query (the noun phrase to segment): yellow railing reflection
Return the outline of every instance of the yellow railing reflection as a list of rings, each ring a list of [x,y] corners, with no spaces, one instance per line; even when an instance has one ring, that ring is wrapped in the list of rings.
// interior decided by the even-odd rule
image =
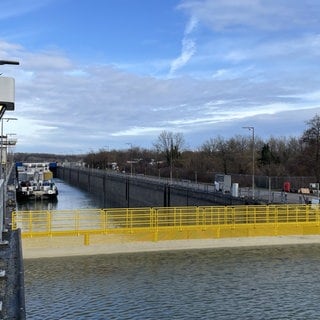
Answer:
[[[83,209],[75,210],[29,211],[16,211],[12,213],[12,229],[21,228],[22,237],[55,236],[84,235],[85,244],[89,244],[89,234],[109,234],[116,233],[120,234],[139,235],[141,240],[161,240],[237,237],[284,235],[320,234],[319,206],[309,205],[283,205],[231,206],[170,207],[138,208]]]

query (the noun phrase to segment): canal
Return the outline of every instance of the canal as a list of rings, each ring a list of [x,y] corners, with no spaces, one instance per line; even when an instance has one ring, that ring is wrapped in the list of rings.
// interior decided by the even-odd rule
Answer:
[[[27,202],[19,203],[18,206],[18,210],[63,210],[83,208],[96,208],[100,207],[99,201],[89,194],[69,185],[63,181],[55,178],[55,183],[59,191],[58,199],[54,202],[45,201],[41,200],[32,200]]]
[[[319,281],[320,245],[300,245],[295,246],[216,249],[123,254],[53,258],[29,259],[24,260],[25,274],[25,291],[27,319],[229,319],[316,319],[320,313],[318,299],[320,292]],[[36,202],[21,206],[20,210],[27,208],[42,208],[69,209],[99,207],[93,198],[61,181],[57,181],[60,192],[58,202],[52,204]]]

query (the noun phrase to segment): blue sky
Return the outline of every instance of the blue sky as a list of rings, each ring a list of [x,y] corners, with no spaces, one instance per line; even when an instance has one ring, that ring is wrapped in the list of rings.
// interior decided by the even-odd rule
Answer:
[[[320,1],[314,0],[119,0],[2,0],[0,16],[0,59],[19,60],[20,66],[0,66],[4,76],[14,77],[16,81],[16,111],[6,113],[5,117],[17,117],[17,121],[4,122],[4,132],[17,133],[16,152],[84,153],[101,149],[126,149],[129,145],[151,148],[162,130],[182,133],[190,149],[197,149],[207,140],[219,135],[226,138],[237,135],[251,135],[243,126],[254,126],[256,135],[263,139],[271,137],[299,137],[306,128],[306,122],[319,113],[320,83]]]

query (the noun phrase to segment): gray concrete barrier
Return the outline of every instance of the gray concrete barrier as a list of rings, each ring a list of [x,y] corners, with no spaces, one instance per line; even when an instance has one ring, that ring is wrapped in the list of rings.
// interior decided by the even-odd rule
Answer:
[[[232,205],[249,203],[253,200],[238,197],[234,197],[230,194],[225,194],[215,191],[213,185],[194,183],[182,181],[164,179],[140,175],[130,175],[109,171],[76,167],[57,167],[57,177],[65,181],[70,184],[88,192],[95,196],[99,201],[103,207],[139,207],[162,206],[192,206],[215,205]]]

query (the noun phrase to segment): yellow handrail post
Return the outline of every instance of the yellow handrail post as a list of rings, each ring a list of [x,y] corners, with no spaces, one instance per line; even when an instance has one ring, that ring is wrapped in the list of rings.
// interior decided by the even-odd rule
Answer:
[[[11,219],[12,223],[11,228],[12,230],[16,230],[17,228],[17,215],[16,211],[12,211],[11,215]]]
[[[227,216],[228,210],[227,206],[225,206],[224,209],[224,224],[228,224]]]
[[[75,230],[78,236],[79,236],[79,232],[80,220],[80,214],[79,210],[76,210],[74,217],[75,219]]]
[[[104,219],[105,231],[104,229],[105,233],[106,234],[108,233],[109,225],[109,221],[108,217],[109,219],[108,210],[106,209],[103,210],[104,215]]]
[[[99,214],[100,218],[99,216],[100,224],[99,222],[100,228],[103,232],[104,234],[105,230],[105,221],[103,213],[103,209],[101,209],[99,210]]]
[[[232,207],[232,226],[234,230],[236,228],[235,215],[235,207]]]
[[[52,236],[52,232],[50,231],[52,231],[51,212],[49,211],[47,211],[47,232],[49,236]]]
[[[220,214],[220,209],[218,209],[217,216],[217,226],[218,224],[217,233],[217,238],[220,238],[221,230]]]
[[[158,240],[158,210],[154,209],[153,211],[154,217],[154,241],[157,242]]]
[[[206,216],[204,208],[201,208],[202,218],[202,230],[205,231],[207,226],[206,220]],[[199,209],[200,211],[200,208]]]
[[[84,236],[84,245],[89,245],[90,243],[90,237],[89,233],[85,233]]]
[[[29,214],[29,232],[32,238],[32,212],[30,209]]]
[[[275,235],[279,234],[278,233],[278,222],[279,224],[278,217],[278,207],[276,207],[275,210]]]
[[[200,210],[198,206],[196,208],[196,225],[199,226],[201,222],[200,221]]]
[[[319,226],[320,219],[319,218],[319,206],[317,206],[316,213],[316,218],[317,226]],[[308,210],[310,210],[310,205],[308,205]]]
[[[245,224],[248,225],[249,221],[249,207],[247,204],[245,207],[245,218],[244,216],[245,220]]]
[[[133,232],[133,225],[134,227],[133,219],[134,215],[133,214],[133,210],[132,209],[128,212],[130,212],[130,229],[132,234]]]
[[[153,214],[152,216],[153,209],[151,206],[149,209],[149,228],[152,229],[153,227]]]

